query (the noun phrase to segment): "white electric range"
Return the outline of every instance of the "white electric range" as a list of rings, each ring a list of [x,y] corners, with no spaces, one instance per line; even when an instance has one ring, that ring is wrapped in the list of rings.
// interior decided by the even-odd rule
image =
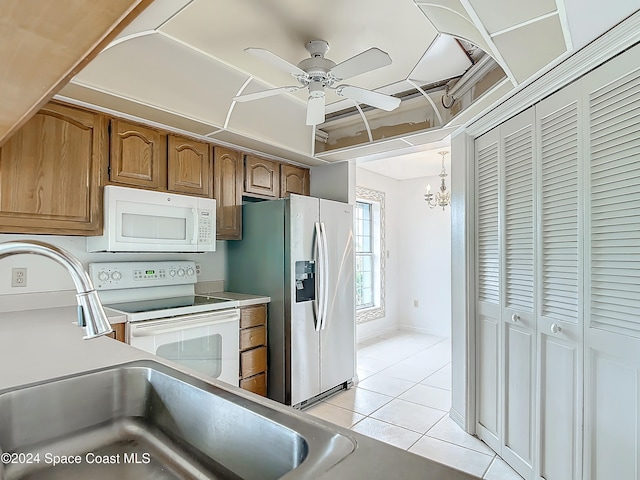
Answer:
[[[127,321],[126,330],[127,341],[130,345],[238,387],[239,375],[239,324],[240,314],[238,301],[212,296],[195,294],[196,272],[195,263],[190,261],[151,261],[147,262],[125,262],[93,263],[89,265],[89,273],[104,306],[124,315]]]

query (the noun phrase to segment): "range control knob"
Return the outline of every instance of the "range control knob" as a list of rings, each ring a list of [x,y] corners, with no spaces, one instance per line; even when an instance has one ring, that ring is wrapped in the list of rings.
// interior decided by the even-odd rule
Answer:
[[[193,268],[189,267],[186,272],[189,277],[193,276],[195,272]]]
[[[104,281],[108,280],[109,276],[108,272],[102,271],[98,273],[98,278],[100,281]]]
[[[115,281],[119,281],[122,277],[122,275],[119,271],[115,271],[111,273],[111,279]]]
[[[175,269],[171,269],[169,272],[169,274],[172,278],[173,277],[176,275],[176,271]]]
[[[185,273],[185,270],[183,268],[179,268],[177,271],[177,275],[180,277],[184,277]]]

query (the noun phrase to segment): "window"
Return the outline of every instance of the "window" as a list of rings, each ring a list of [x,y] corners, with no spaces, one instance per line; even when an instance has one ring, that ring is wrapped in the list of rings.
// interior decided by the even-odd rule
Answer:
[[[359,323],[385,316],[385,254],[385,247],[384,243],[385,231],[384,213],[385,193],[360,187],[356,187],[356,201],[354,215],[355,258],[356,268],[355,286],[356,292],[356,321]]]
[[[374,305],[373,300],[373,253],[372,249],[373,245],[372,236],[372,205],[361,201],[357,201],[355,211],[355,221],[356,219],[355,234],[356,268],[356,309],[371,307]]]

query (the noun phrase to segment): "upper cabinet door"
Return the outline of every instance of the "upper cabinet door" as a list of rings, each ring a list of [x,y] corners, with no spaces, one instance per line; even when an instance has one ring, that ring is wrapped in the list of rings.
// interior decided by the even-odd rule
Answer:
[[[106,119],[101,115],[59,105],[49,104],[41,110],[10,138],[0,149],[0,232],[15,233],[41,233],[83,235],[101,234],[102,226],[102,201],[100,191],[101,171],[106,168],[108,131]]]
[[[211,159],[209,153],[209,144],[172,135],[168,135],[168,190],[172,192],[211,197],[212,193]]]
[[[216,238],[222,240],[240,240],[242,236],[242,191],[243,169],[242,153],[237,151],[221,147],[214,147],[214,174],[216,207],[217,211],[216,219],[217,223]]]
[[[110,182],[156,189],[166,189],[166,137],[156,130],[119,120],[111,120]]]
[[[291,193],[310,196],[310,181],[309,170],[307,169],[286,164],[282,164],[280,174],[281,184],[280,197],[285,198]]]
[[[247,155],[245,158],[245,182],[244,189],[247,194],[267,197],[278,198],[280,190],[280,163],[263,159]]]

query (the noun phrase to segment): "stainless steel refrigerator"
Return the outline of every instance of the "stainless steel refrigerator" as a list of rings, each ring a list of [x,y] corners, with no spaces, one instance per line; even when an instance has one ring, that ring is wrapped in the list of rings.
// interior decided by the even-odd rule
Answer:
[[[243,240],[227,242],[228,287],[230,291],[267,295],[272,298],[268,308],[268,397],[288,405],[301,406],[323,397],[327,392],[349,387],[355,375],[355,306],[353,235],[353,208],[350,204],[292,194],[288,199],[251,203],[243,205]]]

